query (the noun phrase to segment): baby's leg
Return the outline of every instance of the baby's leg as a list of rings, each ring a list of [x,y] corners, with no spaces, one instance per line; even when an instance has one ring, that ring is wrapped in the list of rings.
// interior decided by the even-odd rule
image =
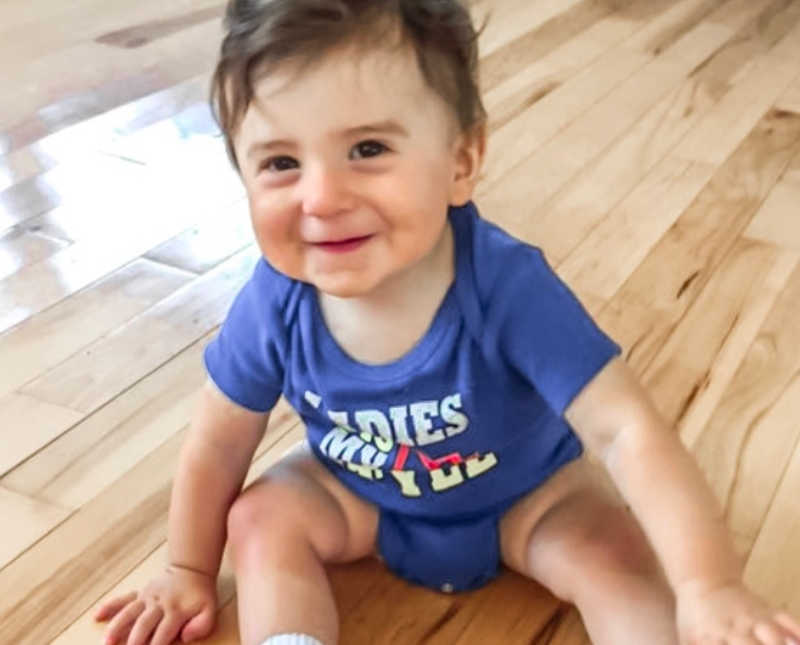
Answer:
[[[678,645],[673,596],[655,556],[638,523],[622,502],[604,471],[584,458],[568,465],[515,505],[502,519],[500,529],[503,561],[510,567],[538,581],[560,598],[577,605],[593,645]]]
[[[334,645],[338,638],[338,618],[336,608],[323,563],[352,561],[373,553],[377,528],[377,513],[372,506],[354,496],[319,463],[305,445],[286,456],[243,492],[229,512],[228,529],[236,580],[240,634],[243,645],[260,645],[269,635],[304,632],[326,645]]]

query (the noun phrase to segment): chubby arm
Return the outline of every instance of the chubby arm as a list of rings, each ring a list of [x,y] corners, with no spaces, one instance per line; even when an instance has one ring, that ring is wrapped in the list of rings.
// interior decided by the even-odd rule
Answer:
[[[168,523],[168,540],[169,560],[171,565],[203,573],[215,578],[218,571],[226,538],[227,512],[240,491],[253,455],[266,429],[269,413],[256,413],[236,405],[228,399],[211,383],[207,382],[202,391],[200,401],[180,455],[172,492]]]
[[[173,488],[168,523],[169,564],[163,573],[152,580],[142,590],[107,600],[97,609],[95,620],[109,621],[105,641],[107,645],[126,642],[165,645],[178,638],[183,642],[204,638],[214,629],[216,610],[215,579],[217,575],[226,536],[227,512],[240,489],[254,451],[265,431],[268,414],[251,412],[230,402],[209,382],[203,389],[192,424],[182,447]]]
[[[625,362],[619,358],[611,361],[572,402],[564,415],[590,451],[600,457],[646,533],[661,561],[671,585],[677,591],[689,587],[712,588],[741,582],[742,563],[735,553],[725,524],[721,508],[692,457],[682,445],[678,436],[661,417],[647,394]]]

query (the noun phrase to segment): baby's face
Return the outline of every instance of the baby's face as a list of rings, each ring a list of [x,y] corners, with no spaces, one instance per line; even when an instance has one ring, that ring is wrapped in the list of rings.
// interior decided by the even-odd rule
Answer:
[[[255,234],[263,254],[275,268],[293,278],[313,284],[322,292],[341,297],[363,296],[426,257],[443,237],[449,205],[461,205],[471,197],[472,184],[459,178],[462,141],[453,112],[425,82],[411,50],[375,51],[358,54],[340,49],[296,76],[293,69],[278,70],[256,84],[254,99],[233,142],[247,191]]]

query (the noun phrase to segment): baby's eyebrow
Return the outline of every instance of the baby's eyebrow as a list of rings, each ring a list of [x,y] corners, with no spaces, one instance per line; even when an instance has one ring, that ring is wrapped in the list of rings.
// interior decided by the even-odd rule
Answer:
[[[266,152],[272,149],[283,148],[288,148],[294,145],[292,141],[283,139],[278,140],[260,141],[253,142],[248,148],[245,156],[249,159],[257,156],[261,153]]]
[[[392,120],[386,120],[378,122],[367,124],[345,129],[335,133],[334,137],[346,138],[358,135],[393,134],[404,137],[410,137],[409,132],[399,122]],[[246,153],[247,158],[254,157],[261,153],[274,149],[280,148],[285,149],[295,147],[297,143],[288,139],[273,139],[275,140],[257,141],[251,144]]]
[[[360,134],[368,134],[385,133],[398,135],[408,137],[409,133],[401,124],[393,120],[384,121],[358,126],[353,128],[349,128],[341,132],[342,135],[349,136]]]

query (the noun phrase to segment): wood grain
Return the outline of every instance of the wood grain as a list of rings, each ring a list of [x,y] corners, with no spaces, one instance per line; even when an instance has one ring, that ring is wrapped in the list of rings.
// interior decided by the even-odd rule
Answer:
[[[733,531],[740,551],[748,553],[755,539],[783,471],[787,466],[797,439],[796,428],[786,427],[782,420],[792,417],[775,417],[769,414],[795,379],[800,365],[800,353],[794,340],[800,327],[798,314],[800,286],[800,267],[792,274],[711,418],[694,443],[693,451],[719,497],[725,504],[727,520]],[[765,436],[769,437],[770,459],[764,459]]]
[[[179,449],[203,380],[202,353],[255,259],[242,186],[226,159],[219,132],[205,101],[218,42],[221,0],[190,2],[5,0],[0,9],[0,198],[0,513],[6,521],[0,545],[0,642],[75,645],[99,642],[104,630],[90,615],[102,598],[140,587],[163,567],[168,494]],[[775,604],[800,613],[798,541],[800,517],[795,499],[800,479],[800,349],[800,219],[800,2],[793,0],[473,0],[475,17],[491,16],[482,37],[481,76],[490,118],[489,156],[476,197],[483,214],[540,247],[599,322],[618,342],[664,414],[696,457],[721,500],[739,552],[748,557],[746,580]],[[343,644],[382,643],[586,645],[590,642],[577,612],[532,582],[509,572],[478,592],[459,595],[436,594],[398,580],[374,559],[329,569],[342,619]],[[250,483],[304,435],[298,417],[281,400],[247,476]],[[207,643],[233,645],[239,642],[232,570],[226,556],[218,583],[218,627]]]

